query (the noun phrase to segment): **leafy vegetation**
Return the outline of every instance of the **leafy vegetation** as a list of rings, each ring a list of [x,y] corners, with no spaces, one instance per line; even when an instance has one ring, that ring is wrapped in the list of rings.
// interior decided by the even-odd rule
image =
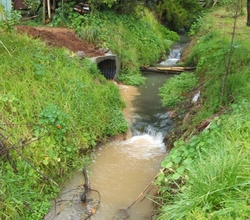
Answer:
[[[13,10],[9,12],[9,11],[4,10],[4,8],[0,3],[0,28],[4,29],[5,31],[10,32],[12,31],[14,26],[17,25],[21,17],[21,16],[20,12]]]
[[[201,6],[197,0],[189,0],[183,1],[179,0],[175,1],[163,0],[165,1],[159,1],[159,2],[156,6],[156,12],[158,16],[162,23],[163,23],[169,28],[173,30],[179,31],[180,29],[184,28],[188,30],[196,17],[200,14],[202,10]]]
[[[159,186],[160,197],[156,200],[161,206],[161,213],[156,219],[247,219],[249,215],[249,190],[250,184],[249,177],[249,134],[250,130],[249,121],[249,57],[249,47],[248,29],[244,17],[237,17],[235,38],[232,43],[232,31],[235,20],[228,12],[226,8],[222,7],[208,13],[198,20],[192,33],[196,33],[193,40],[195,44],[185,65],[197,65],[196,75],[199,80],[199,89],[201,89],[201,98],[198,105],[192,105],[193,118],[185,119],[186,123],[180,128],[186,132],[180,139],[174,142],[174,147],[162,163],[163,171],[158,177],[156,182]],[[225,84],[226,95],[222,96],[222,89],[226,68],[228,68],[230,47],[232,47],[232,54],[229,74]]]
[[[0,219],[41,219],[50,206],[50,201],[59,191],[57,184],[64,180],[71,171],[83,166],[88,160],[86,152],[96,146],[98,142],[103,141],[108,137],[126,132],[129,126],[124,118],[122,111],[124,104],[121,100],[117,86],[107,81],[100,73],[96,65],[87,59],[82,61],[76,57],[72,57],[68,50],[48,48],[38,40],[32,40],[26,36],[0,31],[0,37],[4,44],[8,46],[9,55],[5,48],[0,47],[1,72],[0,115],[0,138],[1,142],[0,149],[1,162],[0,167]]]
[[[145,80],[139,70],[140,66],[154,65],[169,49],[172,43],[178,40],[178,35],[159,24],[159,20],[164,22],[167,26],[177,30],[183,27],[189,29],[189,25],[196,20],[190,31],[196,44],[185,65],[197,66],[196,75],[184,73],[170,81],[159,91],[164,105],[175,106],[179,104],[199,79],[202,99],[196,117],[191,119],[186,136],[175,142],[175,146],[162,163],[164,170],[158,177],[157,182],[161,196],[158,200],[162,211],[157,219],[246,219],[249,215],[249,179],[249,93],[249,46],[248,30],[245,26],[245,19],[238,18],[237,37],[233,44],[233,55],[226,85],[226,95],[221,96],[222,84],[229,56],[232,28],[234,19],[226,7],[209,13],[204,17],[197,17],[201,9],[195,0],[183,1],[160,1],[164,4],[159,6],[158,1],[140,1],[158,12],[158,21],[155,17],[154,13],[132,1],[126,1],[128,8],[120,7],[124,2],[119,5],[116,1],[103,0],[94,6],[95,1],[90,1],[94,13],[85,16],[74,13],[72,7],[75,1],[69,1],[58,8],[52,25],[74,28],[81,37],[99,47],[108,48],[121,59],[122,70],[118,80],[133,85],[139,85]],[[42,219],[50,206],[50,201],[59,191],[58,183],[64,180],[72,170],[87,163],[89,159],[85,153],[95,147],[99,141],[103,141],[108,137],[125,132],[128,127],[121,110],[124,106],[116,86],[106,81],[94,64],[87,60],[80,61],[67,50],[46,48],[39,40],[32,40],[27,37],[7,33],[0,29],[0,58],[1,62],[0,101],[1,112],[0,139],[0,219]],[[203,120],[210,122],[204,131],[194,136],[196,125]],[[0,25],[6,30],[11,30],[16,21],[15,15]],[[230,109],[223,116],[213,117],[223,108]]]
[[[159,176],[157,182],[167,186],[161,187],[162,199],[167,204],[162,207],[163,214],[157,219],[245,219],[249,216],[248,201],[248,192],[250,187],[249,176],[249,138],[249,103],[243,102],[232,106],[234,112],[217,118],[211,123],[209,127],[198,136],[194,136],[186,143],[183,141],[176,142],[176,146],[170,153],[168,157],[162,162],[162,166],[168,170],[168,174]],[[177,185],[175,190],[171,189],[171,184]]]

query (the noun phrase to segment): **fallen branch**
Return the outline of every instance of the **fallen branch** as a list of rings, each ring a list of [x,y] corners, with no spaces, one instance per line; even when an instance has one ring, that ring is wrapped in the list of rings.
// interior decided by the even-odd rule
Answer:
[[[139,195],[136,199],[130,206],[126,208],[127,210],[131,208],[140,198],[143,194],[149,187],[152,183],[153,185],[154,180],[164,171],[162,170],[147,184],[147,185]]]
[[[85,203],[86,203],[87,199],[87,195],[90,189],[90,185],[88,177],[86,168],[83,168],[83,175],[85,179],[84,190],[84,191],[80,197],[81,201]]]
[[[27,18],[22,18],[21,21],[24,21],[32,19],[38,17],[38,15],[33,15],[35,16],[25,17]]]
[[[25,158],[15,145],[6,137],[1,133],[0,132],[0,136],[8,142],[17,153],[23,160],[27,163],[38,173],[42,176],[44,177],[44,179],[50,183],[50,181],[54,183],[54,184],[58,186],[58,184],[50,178],[48,177],[37,169],[30,161],[29,163],[29,160]]]

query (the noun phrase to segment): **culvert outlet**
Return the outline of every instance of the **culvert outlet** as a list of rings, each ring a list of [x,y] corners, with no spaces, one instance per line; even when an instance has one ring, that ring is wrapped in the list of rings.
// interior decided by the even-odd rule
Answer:
[[[106,55],[104,56],[100,56],[92,58],[91,60],[96,63],[99,69],[106,79],[110,80],[114,80],[117,76],[119,72],[120,68],[120,62],[117,56],[115,55]]]

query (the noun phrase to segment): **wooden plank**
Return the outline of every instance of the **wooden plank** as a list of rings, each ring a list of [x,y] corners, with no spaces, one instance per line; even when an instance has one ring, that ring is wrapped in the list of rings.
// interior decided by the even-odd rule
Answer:
[[[168,71],[176,71],[180,72],[184,71],[193,70],[196,68],[194,67],[158,67],[155,69],[159,70]]]
[[[196,67],[151,67],[145,68],[147,67],[143,67],[139,70],[146,72],[150,72],[163,73],[178,73],[186,71],[191,71],[196,69]]]
[[[184,68],[182,67],[157,67],[157,70],[170,71],[184,71]]]

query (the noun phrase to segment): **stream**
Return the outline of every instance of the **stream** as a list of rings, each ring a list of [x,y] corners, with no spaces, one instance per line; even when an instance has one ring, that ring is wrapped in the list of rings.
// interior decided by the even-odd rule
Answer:
[[[162,107],[158,95],[158,89],[173,75],[169,74],[155,73],[144,73],[147,79],[145,84],[138,87],[134,87],[123,85],[118,85],[120,89],[121,95],[126,103],[124,114],[130,125],[129,133],[127,135],[126,140],[121,140],[111,141],[99,147],[92,153],[91,164],[87,169],[91,190],[87,197],[90,200],[86,203],[80,202],[80,196],[84,189],[83,185],[85,180],[82,171],[76,172],[66,184],[62,191],[61,195],[56,201],[50,213],[50,219],[57,220],[81,220],[85,219],[98,220],[121,220],[125,219],[134,220],[151,220],[154,212],[153,200],[154,198],[154,191],[152,182],[161,169],[160,163],[165,158],[167,153],[163,138],[171,131],[173,124],[166,107]],[[159,65],[173,65],[179,60],[182,47],[178,45],[172,50],[173,54],[168,57],[164,64],[160,63]]]

